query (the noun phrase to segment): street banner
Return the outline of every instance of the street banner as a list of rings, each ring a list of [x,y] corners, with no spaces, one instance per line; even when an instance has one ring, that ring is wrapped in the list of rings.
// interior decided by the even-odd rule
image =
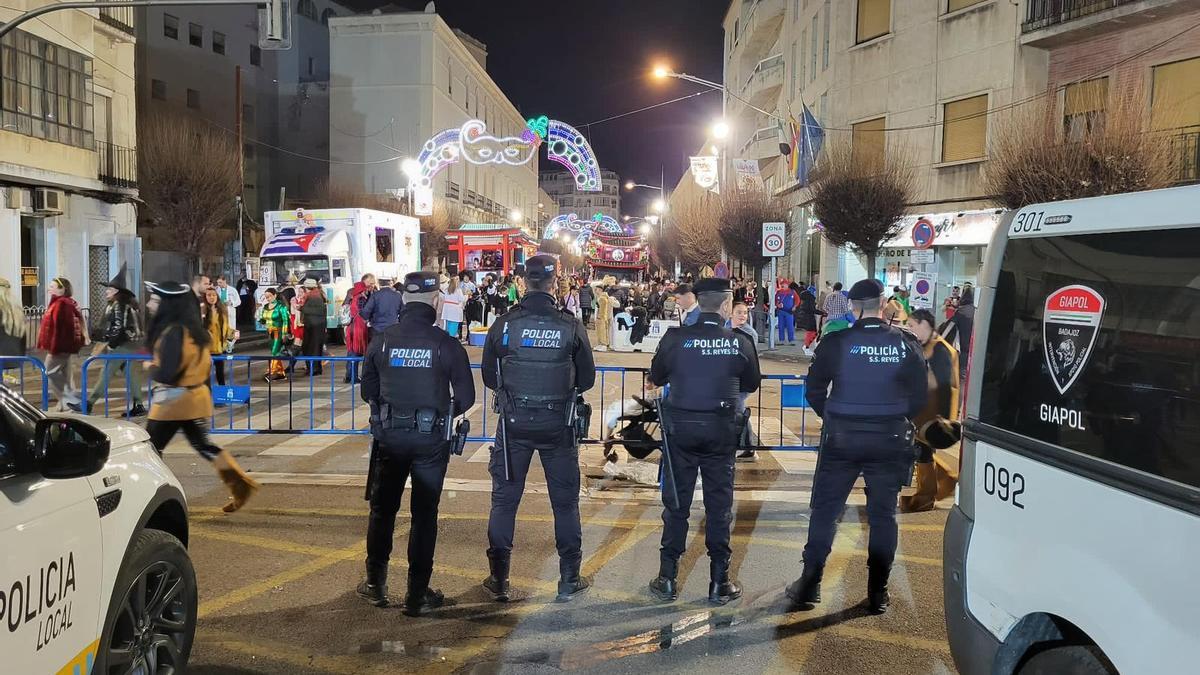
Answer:
[[[758,160],[752,159],[734,159],[732,160],[737,179],[737,185],[739,190],[761,190],[764,186],[759,170]]]
[[[719,193],[718,157],[714,156],[694,156],[690,157],[691,163],[691,171],[697,185],[703,189],[710,190]]]
[[[434,199],[432,187],[414,186],[412,191],[414,216],[431,216],[433,212]]]

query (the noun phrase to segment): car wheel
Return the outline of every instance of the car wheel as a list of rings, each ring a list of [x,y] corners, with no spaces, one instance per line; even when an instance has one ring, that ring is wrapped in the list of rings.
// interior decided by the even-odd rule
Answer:
[[[185,671],[194,636],[197,614],[197,593],[195,573],[186,549],[176,537],[159,530],[142,530],[135,537],[123,563],[105,619],[104,628],[93,672],[102,675],[134,673],[141,675],[176,675]]]
[[[1116,675],[1117,671],[1099,648],[1093,645],[1073,645],[1052,648],[1038,653],[1029,658],[1020,668],[1019,675]]]

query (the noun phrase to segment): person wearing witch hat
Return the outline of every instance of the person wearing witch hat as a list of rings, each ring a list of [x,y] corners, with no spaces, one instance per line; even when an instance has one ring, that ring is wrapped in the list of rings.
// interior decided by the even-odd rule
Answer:
[[[261,486],[244,472],[230,453],[210,442],[207,426],[213,413],[213,401],[208,384],[211,370],[210,335],[201,320],[199,305],[189,286],[178,282],[146,283],[151,296],[147,304],[152,313],[147,326],[146,345],[153,358],[151,364],[151,404],[146,430],[154,447],[161,453],[177,432],[182,431],[193,448],[212,464],[231,493],[231,501],[222,508],[227,514],[239,510]]]
[[[105,354],[134,356],[140,353],[142,333],[137,301],[133,292],[128,289],[126,265],[122,265],[117,274],[105,286],[105,297],[108,303],[100,326],[103,330],[103,340],[93,355]],[[69,403],[68,407],[75,411],[87,413],[98,404],[109,398],[107,394],[114,375],[128,373],[126,380],[128,391],[126,402],[130,405],[123,416],[128,419],[144,416],[148,413],[144,404],[146,388],[143,368],[140,363],[129,360],[105,360],[103,374],[98,380],[86,403],[75,404]]]

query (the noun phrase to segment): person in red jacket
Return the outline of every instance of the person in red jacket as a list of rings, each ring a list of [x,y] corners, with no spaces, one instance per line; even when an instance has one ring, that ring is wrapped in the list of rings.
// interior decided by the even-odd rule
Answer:
[[[368,343],[368,327],[366,321],[362,316],[361,311],[370,292],[366,279],[372,275],[364,275],[363,280],[356,282],[347,294],[344,304],[349,308],[350,322],[345,328],[345,338],[348,356],[361,356],[365,354]],[[353,372],[356,383],[358,378],[358,369],[357,364],[349,364],[344,379],[345,383],[350,383]]]
[[[57,411],[66,411],[68,404],[80,405],[81,398],[71,381],[71,358],[90,342],[86,323],[76,302],[72,297],[73,293],[71,282],[64,278],[53,278],[49,285],[49,303],[41,324],[38,341],[38,348],[47,351],[46,371],[51,393],[58,401]]]

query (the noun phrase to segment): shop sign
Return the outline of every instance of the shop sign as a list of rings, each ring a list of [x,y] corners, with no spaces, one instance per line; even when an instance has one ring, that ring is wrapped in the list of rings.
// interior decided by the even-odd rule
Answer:
[[[39,282],[39,267],[21,267],[21,285],[26,287],[31,286],[38,286]]]

